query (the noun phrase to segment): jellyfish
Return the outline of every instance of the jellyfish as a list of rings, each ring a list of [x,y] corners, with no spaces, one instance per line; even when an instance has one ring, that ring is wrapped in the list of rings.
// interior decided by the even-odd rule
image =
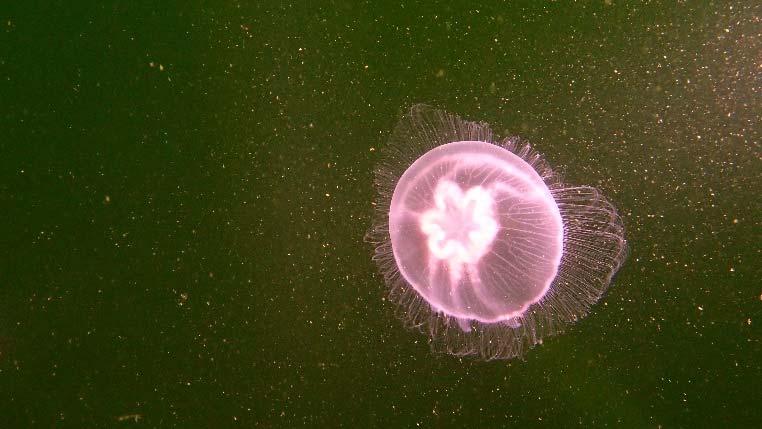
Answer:
[[[423,105],[415,105],[399,122],[381,153],[375,173],[376,198],[374,220],[366,238],[374,247],[374,258],[387,286],[388,298],[406,326],[423,331],[434,351],[488,360],[522,357],[526,351],[587,315],[606,290],[628,254],[622,221],[611,203],[593,187],[567,185],[529,144],[517,137],[496,138],[487,124],[464,120],[455,115]]]

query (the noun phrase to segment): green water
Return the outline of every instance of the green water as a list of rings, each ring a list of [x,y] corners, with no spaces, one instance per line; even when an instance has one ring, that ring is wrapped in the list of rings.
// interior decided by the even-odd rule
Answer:
[[[660,6],[616,1],[575,5],[535,2],[412,6],[405,2],[243,3],[169,2],[51,2],[45,6],[20,1],[0,9],[0,338],[0,427],[749,427],[761,424],[762,286],[759,188],[762,184],[759,7],[747,2]],[[431,353],[424,335],[404,329],[384,297],[385,289],[363,237],[371,222],[372,175],[378,152],[404,109],[421,101],[490,125],[500,134],[525,136],[569,182],[598,186],[621,211],[631,252],[612,289],[586,319],[527,353],[524,360],[480,362]]]

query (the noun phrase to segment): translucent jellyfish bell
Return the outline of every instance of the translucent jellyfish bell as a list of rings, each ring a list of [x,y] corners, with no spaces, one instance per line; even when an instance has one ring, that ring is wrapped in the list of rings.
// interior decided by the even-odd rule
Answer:
[[[376,245],[374,257],[388,285],[391,301],[398,305],[399,315],[407,324],[427,331],[434,349],[458,355],[474,355],[483,359],[508,358],[522,355],[531,346],[587,314],[591,306],[602,296],[627,254],[623,228],[615,209],[592,187],[563,185],[538,154],[514,137],[495,142],[487,124],[464,121],[453,115],[421,105],[413,107],[397,126],[376,170],[377,199],[375,220],[367,238]]]

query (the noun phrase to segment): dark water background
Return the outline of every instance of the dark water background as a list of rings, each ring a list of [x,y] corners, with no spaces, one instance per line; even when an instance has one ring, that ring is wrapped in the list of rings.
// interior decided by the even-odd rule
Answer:
[[[613,0],[572,5],[531,1],[455,6],[445,2],[416,6],[403,2],[35,2],[6,2],[0,9],[0,409],[3,427],[690,427],[751,427],[762,423],[762,309],[761,216],[762,8],[749,1],[658,5]],[[421,101],[475,120],[488,121],[499,134],[521,134],[572,182],[600,187],[622,212],[632,253],[611,290],[588,318],[517,360],[485,363],[432,354],[423,335],[404,330],[384,298],[384,286],[363,240],[372,212],[372,173],[378,152],[404,108]]]

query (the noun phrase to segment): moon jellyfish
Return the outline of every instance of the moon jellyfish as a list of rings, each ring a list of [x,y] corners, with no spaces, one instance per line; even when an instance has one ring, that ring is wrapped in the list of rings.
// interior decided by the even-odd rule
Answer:
[[[445,112],[418,105],[402,118],[382,151],[375,176],[377,192],[374,223],[366,238],[375,246],[374,258],[388,287],[388,298],[397,308],[399,317],[409,326],[427,333],[433,350],[459,355],[471,355],[483,359],[518,358],[533,346],[585,316],[604,293],[627,255],[622,222],[614,207],[593,187],[564,184],[538,153],[518,137],[496,138],[487,124],[466,121]]]

